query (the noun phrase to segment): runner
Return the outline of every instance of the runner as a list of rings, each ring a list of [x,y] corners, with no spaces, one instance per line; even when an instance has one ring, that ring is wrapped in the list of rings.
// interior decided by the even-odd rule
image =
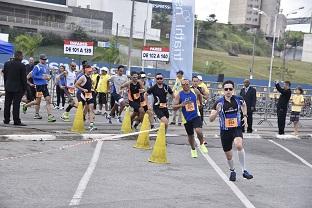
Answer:
[[[121,85],[120,90],[125,89],[123,88],[128,88],[128,96],[129,104],[133,109],[134,110],[132,114],[131,115],[131,123],[136,130],[137,128],[137,127],[142,120],[143,120],[144,112],[143,108],[141,108],[141,93],[144,92],[144,84],[139,79],[138,81],[139,75],[138,73],[133,71],[132,73],[131,71],[131,80]],[[136,118],[137,116],[137,120]]]
[[[46,64],[47,57],[45,54],[41,54],[40,57],[40,63],[35,66],[32,72],[32,75],[33,81],[36,86],[36,99],[33,101],[29,103],[23,105],[23,112],[26,113],[28,107],[32,106],[33,105],[40,105],[41,99],[43,96],[46,102],[46,108],[48,116],[48,122],[55,122],[56,120],[52,114],[51,113],[51,98],[47,87],[48,83],[51,78],[51,76],[47,65]],[[35,115],[39,117],[39,113]]]
[[[165,124],[166,129],[168,128],[168,124],[169,114],[167,102],[167,95],[168,93],[173,96],[173,92],[171,88],[167,85],[163,83],[164,79],[162,74],[161,73],[157,73],[155,77],[156,81],[156,83],[154,86],[147,90],[148,95],[149,94],[152,94],[154,98],[153,108],[154,112],[156,115],[161,121],[162,122],[166,123]]]
[[[94,110],[96,115],[100,115],[101,114],[100,111],[97,111],[97,100],[98,94],[96,90],[97,89],[100,77],[99,73],[98,69],[99,71],[98,67],[94,66],[96,67],[91,67],[93,68],[93,72],[91,76],[92,84],[92,95],[94,99]]]
[[[59,70],[55,78],[56,91],[57,97],[57,103],[54,109],[58,109],[63,110],[65,105],[65,94],[64,90],[66,85],[65,70],[65,66],[63,65],[62,64],[59,68]],[[59,106],[61,101],[62,99],[62,105],[61,107]]]
[[[77,98],[80,103],[81,101],[85,109],[87,109],[89,114],[89,129],[90,131],[95,130],[97,129],[94,124],[95,117],[94,112],[94,98],[92,94],[92,82],[91,78],[92,70],[91,66],[87,65],[85,68],[85,73],[79,78],[75,84],[76,88],[80,89],[80,93],[77,93]]]
[[[112,115],[115,115],[115,112],[118,107],[120,107],[120,111],[119,109],[117,116],[117,119],[119,123],[122,123],[121,117],[120,116],[125,106],[125,101],[123,97],[123,93],[120,89],[120,86],[126,82],[128,81],[128,80],[127,76],[123,74],[124,72],[124,66],[120,65],[117,69],[116,75],[112,76],[110,79],[111,86],[109,87],[111,88],[110,90],[111,96],[114,100],[115,102],[108,117],[107,118],[110,124],[111,123],[112,123],[111,119]]]
[[[206,91],[204,87],[199,86],[200,81],[198,77],[197,76],[193,76],[192,81],[192,87],[193,89],[197,89],[201,94],[203,98],[207,100],[209,96],[208,91]],[[202,100],[202,102],[197,103],[199,104],[199,108],[200,116],[203,123],[204,119],[203,104],[204,100]]]
[[[75,96],[75,90],[76,72],[76,64],[75,62],[71,62],[70,67],[64,74],[65,74],[66,84],[64,91],[66,95],[68,100],[68,104],[69,104],[65,110],[65,111],[61,117],[62,120],[66,122],[68,122],[70,121],[69,117],[69,113],[70,111],[73,107],[77,107],[77,101],[74,96]]]
[[[145,72],[141,71],[139,77],[142,82],[143,82],[144,88],[145,91],[141,93],[141,102],[140,104],[146,114],[147,112],[149,116],[150,126],[151,124],[151,129],[155,128],[154,127],[154,122],[156,118],[156,116],[154,119],[153,109],[152,111],[151,105],[148,105],[148,103],[153,103],[153,95],[148,95],[146,91],[152,86],[150,81],[145,79],[147,78]]]
[[[106,67],[102,67],[100,70],[101,72],[98,85],[96,89],[96,90],[98,93],[99,113],[107,117],[108,107],[108,98],[109,82],[110,76],[108,73],[109,69]],[[104,111],[103,108],[103,104],[104,106]]]
[[[176,95],[174,100],[173,109],[176,110],[182,108],[182,121],[188,136],[188,140],[191,147],[191,155],[194,159],[198,157],[197,150],[195,149],[194,128],[200,143],[200,148],[203,153],[209,153],[204,143],[203,135],[202,130],[202,122],[200,118],[199,108],[198,107],[202,101],[202,96],[198,89],[191,89],[190,86],[189,80],[184,79],[181,83],[183,89]]]
[[[229,181],[236,181],[236,173],[234,167],[234,163],[232,157],[232,151],[233,141],[236,146],[239,160],[242,170],[244,178],[248,179],[252,179],[254,177],[245,169],[245,152],[243,146],[243,140],[241,114],[240,114],[242,110],[243,115],[244,124],[247,125],[247,108],[243,98],[233,95],[234,89],[234,82],[230,80],[223,82],[224,96],[217,100],[213,107],[210,117],[210,121],[213,122],[219,114],[220,129],[221,141],[223,149],[225,153],[230,170],[230,174]]]

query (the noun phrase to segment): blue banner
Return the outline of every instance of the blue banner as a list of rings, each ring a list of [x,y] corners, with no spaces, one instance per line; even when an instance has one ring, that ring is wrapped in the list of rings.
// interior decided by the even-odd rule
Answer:
[[[170,39],[170,61],[171,67],[170,78],[176,78],[176,72],[180,70],[184,71],[184,77],[188,79],[192,79],[193,63],[193,54],[194,32],[194,14],[195,0],[173,0],[172,3],[173,14],[172,15],[172,23]]]

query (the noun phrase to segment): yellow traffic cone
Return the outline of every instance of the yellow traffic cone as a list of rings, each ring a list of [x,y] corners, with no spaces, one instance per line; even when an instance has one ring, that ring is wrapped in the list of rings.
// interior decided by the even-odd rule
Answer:
[[[84,126],[83,113],[83,107],[82,102],[79,102],[78,106],[74,119],[73,125],[71,131],[74,132],[79,133],[83,133],[85,130]]]
[[[156,141],[154,145],[152,153],[150,159],[149,157],[149,162],[157,163],[161,164],[168,163],[167,159],[166,148],[166,143],[165,128],[165,124],[162,122],[158,131]]]
[[[121,132],[125,134],[130,133],[133,131],[131,127],[131,121],[130,108],[129,106],[126,110],[124,118],[122,124],[121,128]]]
[[[140,149],[151,149],[150,147],[149,134],[150,126],[149,115],[146,113],[145,113],[142,124],[140,130],[141,133],[139,135],[137,139],[136,143],[133,147]]]

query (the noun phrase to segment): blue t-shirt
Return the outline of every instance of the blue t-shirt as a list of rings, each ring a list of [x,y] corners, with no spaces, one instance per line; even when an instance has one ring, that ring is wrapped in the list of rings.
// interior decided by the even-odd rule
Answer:
[[[191,89],[189,93],[187,93],[182,90],[182,91],[179,92],[180,99],[179,102],[180,103],[186,102],[186,105],[182,107],[182,113],[185,121],[182,123],[185,123],[201,115],[200,114],[197,104],[197,97],[194,91],[192,90]]]
[[[44,65],[39,63],[35,66],[34,67],[32,71],[32,75],[33,81],[35,85],[47,85],[48,83],[48,81],[44,79],[44,75],[50,75],[50,72],[47,65]]]

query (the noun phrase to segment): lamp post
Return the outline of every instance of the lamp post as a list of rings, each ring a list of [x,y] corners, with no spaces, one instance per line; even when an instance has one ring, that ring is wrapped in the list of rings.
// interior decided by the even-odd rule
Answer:
[[[147,23],[149,12],[149,10],[150,0],[147,0],[146,16],[145,23],[144,21],[144,26],[143,41],[143,46],[147,45],[146,44],[146,39]],[[145,63],[144,59],[143,61],[142,59],[142,71],[144,71]]]

